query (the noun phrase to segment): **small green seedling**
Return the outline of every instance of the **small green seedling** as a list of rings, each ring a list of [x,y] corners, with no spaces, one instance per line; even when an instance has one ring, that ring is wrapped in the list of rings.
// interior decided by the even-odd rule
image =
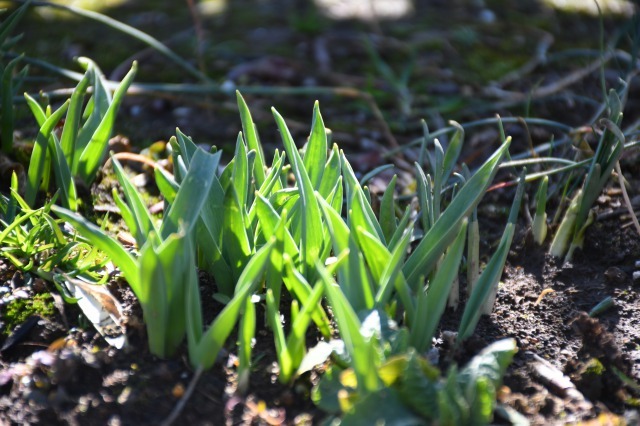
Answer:
[[[116,115],[125,93],[131,84],[136,73],[137,65],[134,61],[131,69],[116,90],[112,97],[106,86],[103,75],[95,63],[86,58],[79,58],[77,62],[87,70],[69,99],[53,113],[48,105],[44,110],[37,101],[25,93],[25,98],[40,128],[30,159],[25,199],[29,205],[34,206],[38,189],[48,190],[50,185],[50,172],[54,174],[57,188],[61,191],[61,202],[63,206],[73,211],[77,210],[78,201],[74,179],[77,178],[89,186],[93,182],[106,154]],[[66,120],[59,138],[54,130],[64,115]],[[84,98],[91,86],[92,94],[85,107]]]
[[[537,244],[541,245],[543,244],[547,234],[547,221],[546,206],[547,198],[548,176],[545,176],[541,181],[536,194],[536,212],[533,219],[532,228],[532,232],[534,240]]]

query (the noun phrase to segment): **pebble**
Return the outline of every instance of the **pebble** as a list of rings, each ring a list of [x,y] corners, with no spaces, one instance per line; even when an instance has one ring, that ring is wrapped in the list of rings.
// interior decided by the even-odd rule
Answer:
[[[124,405],[130,399],[132,392],[132,388],[128,386],[123,389],[123,390],[120,394],[117,399],[117,402],[122,405]]]
[[[496,18],[496,16],[494,12],[489,9],[483,9],[478,16],[480,21],[481,22],[485,24],[490,24],[495,22]]]
[[[640,271],[635,271],[633,274],[633,281],[637,283],[638,282],[640,282]]]
[[[626,282],[627,276],[623,270],[618,267],[612,266],[607,269],[604,273],[605,279],[609,284],[621,283]]]

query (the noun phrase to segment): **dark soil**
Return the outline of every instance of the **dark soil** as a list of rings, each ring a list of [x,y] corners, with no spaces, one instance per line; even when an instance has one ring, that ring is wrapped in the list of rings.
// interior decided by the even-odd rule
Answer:
[[[575,126],[587,124],[602,99],[599,74],[593,73],[549,96],[528,103],[487,96],[486,86],[530,60],[544,32],[554,36],[552,64],[541,66],[502,88],[525,93],[537,86],[553,83],[588,64],[592,59],[561,59],[564,49],[599,48],[599,21],[582,15],[562,14],[532,2],[416,2],[416,14],[396,21],[362,22],[307,19],[304,5],[283,15],[283,7],[305,2],[230,1],[228,12],[205,21],[205,33],[216,41],[206,43],[204,55],[208,70],[218,84],[230,80],[239,85],[283,88],[304,85],[355,87],[373,93],[397,143],[407,143],[421,136],[419,118],[425,118],[436,129],[452,118],[464,122],[498,113],[509,116],[527,113]],[[473,337],[455,354],[447,344],[447,332],[458,330],[461,312],[446,311],[437,343],[442,369],[454,362],[464,363],[485,346],[501,337],[515,337],[520,349],[506,375],[498,400],[539,425],[573,423],[590,420],[597,424],[614,424],[626,416],[627,424],[638,424],[640,393],[622,382],[616,370],[637,382],[640,378],[640,283],[632,278],[640,258],[640,238],[628,222],[617,186],[609,186],[596,206],[600,218],[587,231],[584,247],[570,264],[561,264],[533,242],[523,218],[512,247],[492,315],[482,318]],[[109,347],[72,304],[48,318],[31,317],[10,337],[0,337],[0,424],[74,424],[144,425],[161,424],[175,407],[194,376],[183,347],[178,355],[165,361],[149,354],[139,305],[124,282],[112,282],[110,287],[127,312],[129,345],[124,351]],[[278,383],[272,335],[259,326],[248,395],[235,395],[237,360],[232,338],[212,369],[201,376],[180,418],[179,424],[317,424],[325,417],[309,400],[310,387],[317,381],[316,373],[300,378],[291,388]],[[307,136],[312,100],[320,97],[325,121],[362,174],[387,161],[382,155],[393,144],[382,122],[362,100],[318,93],[300,97],[255,94],[247,97],[267,150],[280,141],[267,108],[276,104],[300,142]],[[177,125],[199,142],[230,148],[240,127],[233,99],[221,94],[202,97],[151,94],[128,99],[120,113],[118,133],[131,139],[135,150],[159,139],[167,140]],[[167,27],[190,29],[191,22],[185,7],[174,15],[168,6],[129,3],[106,12],[166,40]],[[84,36],[64,32],[67,43],[61,47],[53,44],[56,37],[41,37],[28,52],[60,64],[61,58],[82,54],[100,60],[101,39],[113,33],[97,26]],[[372,37],[381,56],[401,71],[411,49],[417,56],[409,90],[414,96],[411,111],[404,113],[391,83],[380,76],[362,44],[362,33]],[[483,257],[490,257],[506,220],[511,190],[498,190],[488,194],[480,209]],[[468,131],[462,158],[469,165],[479,164],[497,145],[498,135],[494,126]],[[185,82],[189,80],[156,55],[144,53],[139,81]],[[544,127],[507,126],[507,132],[514,137],[513,154],[550,139],[554,132]],[[45,286],[22,288],[8,262],[0,259],[0,287],[25,290],[29,296],[56,290]],[[103,68],[108,76],[134,52],[118,35]],[[630,152],[622,166],[634,197],[640,187],[638,153]],[[222,308],[212,297],[215,284],[203,276],[201,286],[207,323]],[[626,64],[613,62],[606,67],[605,82],[614,87]],[[637,116],[637,81],[630,90],[625,120],[633,121]],[[594,317],[585,315],[607,296],[613,299],[613,307]],[[624,22],[607,16],[605,37],[613,38]],[[187,31],[189,43],[173,45],[188,57],[193,50],[193,35]],[[25,22],[25,31],[32,35],[43,22],[36,17]],[[402,176],[411,172],[406,158],[393,157]],[[484,9],[496,14],[493,24],[477,20]],[[325,51],[332,53],[328,70],[318,55]],[[24,113],[25,135],[34,132],[29,116]],[[102,204],[111,200],[103,192],[96,194]],[[60,88],[57,79],[50,88]]]

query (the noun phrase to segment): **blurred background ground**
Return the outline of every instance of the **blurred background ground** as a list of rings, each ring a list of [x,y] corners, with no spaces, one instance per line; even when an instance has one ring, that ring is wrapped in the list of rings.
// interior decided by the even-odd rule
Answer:
[[[416,140],[422,133],[420,119],[425,119],[433,132],[452,119],[463,122],[495,115],[545,117],[574,126],[588,123],[603,99],[601,77],[615,85],[632,67],[620,57],[609,60],[603,76],[597,63],[589,72],[579,73],[599,60],[602,45],[632,51],[635,47],[628,31],[637,27],[632,3],[621,1],[600,1],[600,17],[594,2],[558,0],[458,0],[454,1],[430,0],[251,0],[169,1],[59,1],[67,5],[93,9],[156,37],[208,76],[207,91],[185,94],[145,90],[142,95],[128,97],[115,130],[131,139],[135,146],[145,146],[157,140],[167,140],[178,126],[199,143],[233,147],[239,127],[233,89],[244,91],[265,144],[280,143],[269,110],[273,104],[286,117],[295,137],[306,137],[313,101],[319,99],[326,123],[343,149],[355,152],[379,151]],[[48,7],[37,7],[23,22],[24,39],[15,50],[67,69],[80,71],[72,58],[85,55],[96,61],[110,80],[122,79],[134,58],[141,62],[136,82],[170,84],[202,83],[140,41],[92,20]],[[74,86],[73,82],[33,65],[27,90],[52,90]],[[469,153],[481,157],[499,143],[494,127],[468,143]],[[515,147],[526,147],[524,132],[514,131]],[[384,159],[363,157],[363,169]],[[21,118],[26,122],[32,120],[25,107]],[[292,95],[288,92],[301,89],[308,93]],[[336,88],[357,89],[337,93]],[[632,100],[627,107],[632,110],[636,105]],[[543,139],[550,137],[544,132],[538,136]]]

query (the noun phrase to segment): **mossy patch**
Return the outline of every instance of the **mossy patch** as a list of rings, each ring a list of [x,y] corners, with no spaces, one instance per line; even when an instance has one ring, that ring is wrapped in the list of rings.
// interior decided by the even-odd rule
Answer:
[[[34,295],[32,298],[22,298],[13,300],[7,305],[4,317],[6,325],[1,332],[7,336],[18,326],[25,322],[31,315],[38,315],[49,319],[55,315],[55,308],[52,295],[48,293]]]

